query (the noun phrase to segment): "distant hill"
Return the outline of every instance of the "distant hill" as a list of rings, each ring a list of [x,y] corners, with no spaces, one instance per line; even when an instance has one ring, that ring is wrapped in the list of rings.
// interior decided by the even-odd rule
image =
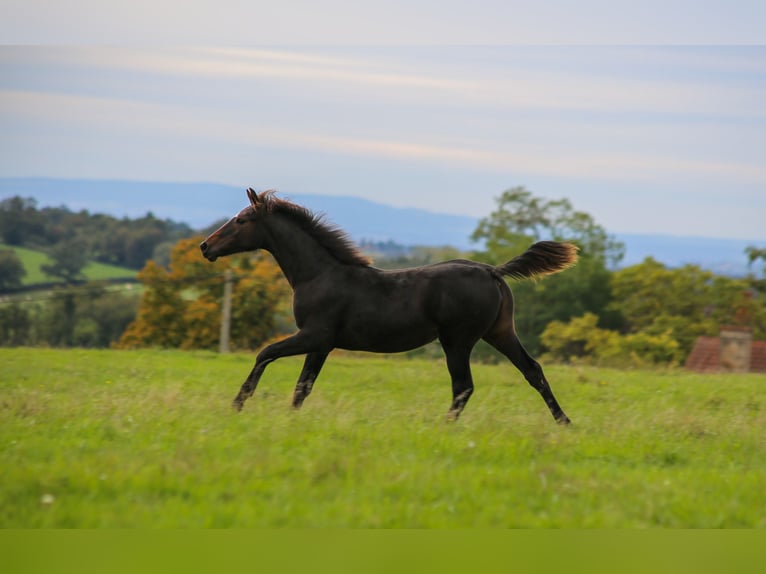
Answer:
[[[687,264],[695,264],[719,274],[733,276],[744,276],[750,271],[745,250],[748,245],[756,245],[760,242],[744,240],[664,235],[616,234],[616,237],[626,245],[628,251],[620,266],[628,266],[639,263],[649,256],[671,267],[678,267]],[[751,271],[757,271],[756,267]]]
[[[215,221],[232,215],[247,204],[243,188],[211,183],[166,183],[100,180],[70,180],[39,178],[0,178],[0,199],[16,195],[35,198],[40,206],[65,206],[74,211],[84,209],[116,216],[141,217],[150,211],[157,217],[186,223],[197,229],[205,228]],[[302,194],[281,194],[286,197],[315,211],[327,214],[328,219],[343,228],[357,241],[394,241],[399,244],[433,246],[450,245],[466,251],[475,248],[468,238],[477,225],[478,218],[417,209],[403,209],[355,197]],[[622,265],[632,265],[650,256],[672,267],[691,263],[722,274],[744,276],[748,271],[745,247],[759,242],[755,241],[663,235],[617,234],[617,238],[627,245],[627,253]]]
[[[158,183],[123,181],[67,180],[33,178],[0,178],[0,199],[17,195],[36,198],[39,206],[65,206],[74,211],[83,209],[117,216],[140,217],[150,211],[157,217],[186,223],[197,229],[208,227],[214,221],[230,217],[248,204],[244,188],[210,183]],[[476,224],[476,218],[457,215],[440,214],[418,209],[401,209],[355,197],[300,194],[279,194],[316,212],[324,212],[329,220],[341,227],[357,240],[385,241],[391,239],[403,245],[451,245],[463,249],[469,249],[471,245],[468,239]]]

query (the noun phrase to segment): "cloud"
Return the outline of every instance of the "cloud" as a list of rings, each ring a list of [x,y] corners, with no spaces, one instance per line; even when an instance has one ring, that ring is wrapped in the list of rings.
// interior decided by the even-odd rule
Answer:
[[[375,1],[326,0],[320,3],[303,0],[279,3],[259,1],[197,0],[192,11],[182,0],[114,0],[106,3],[93,0],[68,0],[59,3],[48,0],[4,0],[4,17],[0,23],[3,41],[16,44],[71,43],[178,45],[193,43],[251,45],[409,45],[478,45],[519,43],[528,45],[621,44],[750,44],[763,42],[763,22],[766,17],[763,1],[737,0],[722,2],[679,0],[672,1],[646,0],[639,2],[570,1],[558,0],[536,3],[501,0],[485,0],[478,10],[476,3],[465,0]]]
[[[329,86],[341,84],[367,88],[366,97],[372,97],[382,89],[382,96],[409,99],[414,105],[427,104],[435,98],[452,100],[479,108],[489,105],[501,108],[611,112],[745,116],[766,117],[762,101],[766,100],[766,90],[761,86],[743,90],[740,86],[722,85],[710,82],[710,78],[681,80],[666,77],[632,78],[628,72],[621,75],[606,73],[592,67],[579,65],[567,70],[549,68],[533,69],[526,64],[515,61],[493,64],[471,61],[469,66],[457,61],[455,67],[434,62],[440,53],[431,53],[430,57],[407,64],[401,60],[393,61],[375,52],[365,57],[332,57],[302,52],[238,49],[199,49],[177,54],[165,61],[154,61],[164,72],[230,78],[269,78]],[[650,62],[640,61],[641,66],[655,65],[662,54],[649,54]],[[448,50],[442,56],[448,59],[454,55]],[[688,55],[685,61],[688,66],[692,57]],[[699,55],[695,63],[703,65]]]
[[[0,92],[0,116],[3,125],[36,132],[46,129],[56,132],[69,131],[102,139],[107,147],[111,139],[132,139],[137,150],[147,138],[183,144],[192,140],[210,147],[226,146],[246,149],[270,147],[339,154],[349,156],[382,158],[403,162],[426,162],[438,165],[459,166],[468,169],[586,179],[603,179],[615,181],[661,181],[670,178],[708,177],[725,181],[734,179],[749,183],[766,183],[766,165],[733,161],[698,159],[681,154],[674,156],[610,149],[608,145],[572,147],[547,144],[541,147],[531,146],[522,141],[476,140],[449,145],[429,135],[416,139],[408,136],[397,139],[352,135],[336,130],[332,132],[291,129],[261,121],[257,125],[205,108],[76,95],[4,90]]]
[[[3,131],[0,173],[11,175],[52,175],[177,180],[252,181],[252,173],[267,174],[272,185],[322,192],[332,189],[356,189],[356,182],[344,181],[344,169],[380,170],[381,177],[405,190],[411,177],[432,187],[416,185],[418,196],[389,197],[390,202],[407,205],[447,202],[445,189],[481,180],[485,190],[474,208],[486,211],[501,186],[538,182],[538,193],[570,194],[597,189],[628,220],[620,200],[670,206],[669,196],[695,206],[682,212],[688,214],[709,210],[716,219],[728,203],[748,206],[756,219],[763,216],[763,189],[766,182],[766,137],[762,49],[695,49],[435,48],[404,50],[197,48],[21,48],[0,48],[0,125]]]
[[[266,78],[286,80],[364,85],[373,87],[410,88],[471,92],[481,88],[475,83],[417,73],[403,73],[389,70],[385,64],[357,57],[343,57],[324,55],[320,52],[309,52],[288,50],[212,47],[164,48],[127,48],[110,46],[97,49],[90,47],[64,47],[53,50],[49,49],[37,50],[36,57],[43,61],[94,69],[130,71],[143,74],[156,74],[197,78],[250,79]]]
[[[742,85],[731,79],[747,70],[758,73],[759,59],[747,52],[728,58],[717,52],[660,49],[635,50],[596,48],[556,48],[522,49],[509,47],[487,51],[480,48],[413,49],[409,58],[384,50],[306,50],[226,48],[180,48],[66,47],[26,51],[39,64],[70,65],[85,71],[120,71],[144,77],[181,77],[203,81],[251,81],[256,88],[262,81],[286,91],[326,93],[340,101],[395,101],[413,106],[450,105],[480,109],[588,112],[599,114],[668,114],[766,118],[766,109],[760,103],[766,99],[764,85]],[[681,78],[673,74],[673,70],[694,68],[707,72]],[[729,74],[728,82],[716,82],[712,74]],[[14,50],[9,53],[17,57],[25,52]]]

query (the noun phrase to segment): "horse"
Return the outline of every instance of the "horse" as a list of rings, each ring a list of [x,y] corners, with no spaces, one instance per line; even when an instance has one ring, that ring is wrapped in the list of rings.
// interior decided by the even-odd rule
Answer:
[[[202,255],[211,262],[222,256],[262,249],[272,254],[293,290],[293,312],[298,332],[259,351],[254,366],[233,401],[234,410],[241,411],[246,400],[254,393],[267,365],[281,357],[306,355],[293,395],[292,406],[298,410],[309,395],[330,351],[337,349],[390,353],[410,351],[438,339],[443,348],[452,386],[452,401],[446,417],[457,420],[475,390],[470,367],[471,351],[481,338],[508,358],[542,397],[556,422],[569,425],[570,420],[558,403],[539,363],[530,356],[517,337],[514,322],[514,299],[505,278],[528,279],[556,273],[576,264],[578,247],[567,242],[539,241],[506,263],[494,266],[461,258],[408,269],[384,270],[374,267],[343,230],[301,206],[276,196],[273,189],[259,193],[247,188],[248,205],[199,244]]]

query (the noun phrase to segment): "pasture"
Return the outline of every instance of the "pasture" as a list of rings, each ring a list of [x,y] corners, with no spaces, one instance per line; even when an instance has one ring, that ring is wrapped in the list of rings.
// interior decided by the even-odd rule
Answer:
[[[555,394],[574,423],[569,427],[557,426],[540,397],[511,365],[474,365],[475,393],[458,422],[445,421],[452,394],[444,361],[333,354],[301,411],[290,409],[293,388],[302,364],[301,358],[282,359],[269,366],[253,398],[238,415],[229,406],[255,359],[251,354],[218,355],[210,352],[0,349],[0,528],[231,528],[329,527],[396,528],[613,528],[716,528],[766,528],[766,375],[700,375],[679,371],[624,371],[543,364]]]
[[[64,281],[47,275],[41,270],[42,266],[51,264],[52,260],[48,255],[41,251],[22,247],[0,244],[0,249],[12,249],[20,259],[26,270],[26,274],[21,281],[24,286],[29,286],[39,284],[62,283]],[[134,270],[98,262],[90,261],[82,270],[84,276],[88,281],[93,281],[135,278],[137,272]]]

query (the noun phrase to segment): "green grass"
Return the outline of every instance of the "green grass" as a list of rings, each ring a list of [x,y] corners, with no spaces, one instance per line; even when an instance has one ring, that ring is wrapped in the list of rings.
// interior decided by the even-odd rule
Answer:
[[[301,411],[288,407],[301,359],[282,359],[269,367],[255,395],[237,415],[228,406],[254,361],[252,355],[219,355],[205,352],[0,349],[0,528],[381,527],[448,528],[501,527],[710,527],[715,528],[766,527],[766,375],[699,375],[678,371],[626,371],[548,366],[547,373],[560,402],[575,423],[570,427],[557,427],[540,398],[510,366],[475,365],[476,391],[459,422],[445,422],[450,393],[446,369],[442,362],[333,355]]]
[[[21,281],[24,286],[56,282],[63,282],[47,275],[41,270],[41,266],[52,263],[50,259],[44,252],[26,248],[9,246],[0,244],[0,249],[10,249],[14,251],[26,269],[26,274]],[[134,270],[96,262],[90,262],[83,270],[83,274],[88,281],[115,279],[135,278],[137,272]]]

